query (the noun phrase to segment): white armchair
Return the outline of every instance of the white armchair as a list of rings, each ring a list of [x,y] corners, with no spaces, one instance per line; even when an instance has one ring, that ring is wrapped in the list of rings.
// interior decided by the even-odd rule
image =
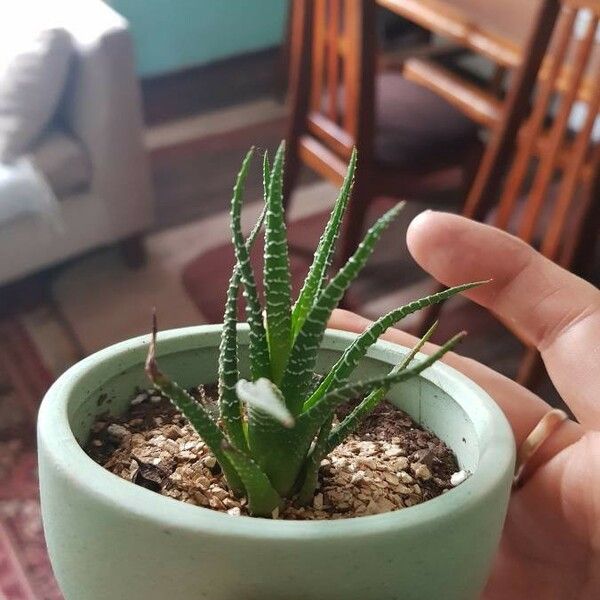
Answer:
[[[135,73],[131,40],[125,20],[100,0],[52,1],[52,25],[65,28],[71,35],[75,46],[75,55],[59,110],[51,125],[28,152],[50,183],[59,199],[59,217],[63,225],[61,232],[36,214],[23,215],[0,224],[0,285],[98,246],[135,239],[148,229],[153,221],[153,201],[148,161],[143,144],[143,129],[139,88]]]

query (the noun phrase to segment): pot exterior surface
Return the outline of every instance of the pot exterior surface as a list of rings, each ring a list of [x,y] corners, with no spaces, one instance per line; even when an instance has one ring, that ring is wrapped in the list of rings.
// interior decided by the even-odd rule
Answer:
[[[95,416],[106,411],[123,412],[136,386],[145,386],[143,366],[148,340],[146,336],[115,345],[85,359],[65,373],[48,392],[41,407],[38,425],[39,468],[44,529],[54,571],[67,600],[296,600],[455,600],[477,598],[486,580],[498,543],[507,508],[514,465],[514,443],[510,427],[493,400],[472,382],[446,365],[436,364],[417,379],[395,387],[388,397],[452,446],[462,467],[473,473],[465,483],[435,499],[420,505],[387,514],[335,521],[307,522],[278,521],[231,516],[179,502],[123,481],[93,462],[81,449],[78,442],[85,441]],[[184,386],[215,381],[220,326],[203,326],[161,333],[158,347],[161,366]],[[360,367],[358,376],[375,376],[399,362],[408,349],[378,341]],[[320,369],[328,367],[354,338],[351,334],[328,331],[322,346]],[[243,371],[248,330],[240,328]]]

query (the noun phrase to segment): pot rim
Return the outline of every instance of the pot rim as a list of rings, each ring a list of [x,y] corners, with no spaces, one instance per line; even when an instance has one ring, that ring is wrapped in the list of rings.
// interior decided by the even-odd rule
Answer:
[[[111,473],[93,461],[79,445],[70,427],[67,409],[68,401],[79,381],[99,365],[108,364],[128,356],[127,369],[139,363],[141,368],[144,360],[131,360],[132,350],[142,351],[148,344],[151,336],[143,335],[114,344],[87,357],[71,367],[57,379],[47,392],[40,407],[38,418],[38,448],[49,457],[52,468],[60,471],[84,492],[114,509],[127,510],[133,518],[150,521],[165,528],[195,535],[202,533],[228,537],[289,540],[301,538],[313,540],[325,539],[332,536],[359,537],[397,529],[405,530],[434,524],[449,518],[458,511],[467,511],[487,498],[488,494],[502,485],[514,468],[515,444],[511,428],[500,408],[484,390],[461,373],[444,363],[435,363],[420,375],[444,390],[459,404],[473,424],[477,435],[479,459],[477,468],[465,482],[441,496],[412,507],[381,514],[334,520],[305,521],[275,520],[243,516],[236,517],[210,509],[181,502],[132,484]],[[184,348],[175,344],[185,338],[192,340],[205,334],[217,334],[221,329],[221,324],[179,328],[160,332],[161,356],[198,347],[188,343]],[[407,352],[408,348],[379,339],[366,355],[377,360],[386,360],[376,354],[398,355],[398,351]],[[327,348],[336,343],[343,349],[358,335],[344,331],[327,329],[323,344]],[[170,341],[171,351],[163,351]],[[459,397],[447,389],[460,391]],[[243,331],[247,325],[237,326]]]

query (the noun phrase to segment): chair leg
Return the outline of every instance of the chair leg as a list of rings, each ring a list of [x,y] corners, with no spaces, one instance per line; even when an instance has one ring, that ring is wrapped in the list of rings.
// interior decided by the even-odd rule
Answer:
[[[573,271],[581,277],[592,280],[593,276],[592,269],[595,250],[600,237],[598,233],[600,229],[600,195],[600,172],[593,183],[584,192],[585,196],[580,204],[581,216],[579,220],[579,231],[575,234],[570,255],[562,266],[571,266]]]
[[[492,93],[497,96],[500,96],[503,90],[503,85],[506,78],[508,72],[508,68],[500,65],[496,65],[494,72],[488,86],[488,91]]]
[[[484,145],[480,141],[476,144],[473,144],[465,158],[462,169],[460,186],[462,195],[465,200],[468,196],[476,178],[484,150]]]
[[[533,389],[539,381],[545,369],[543,361],[536,347],[528,347],[525,351],[524,356],[520,363],[516,381],[528,389]]]
[[[300,138],[306,129],[306,125],[309,106],[311,49],[312,39],[313,2],[306,0],[294,0],[290,6],[289,29],[289,86],[288,91],[290,103],[290,114],[288,128],[286,135],[286,166],[283,183],[283,196],[284,208],[289,208],[290,196],[300,169],[299,144]]]
[[[145,265],[147,261],[147,254],[144,242],[144,238],[142,234],[137,234],[122,240],[119,244],[119,250],[125,265],[131,269],[138,269]]]
[[[285,32],[283,42],[280,49],[279,62],[275,79],[276,81],[276,87],[275,92],[277,96],[282,96],[282,101],[285,101],[285,96],[287,92],[288,82],[288,73],[290,68],[291,56],[291,41],[293,21],[293,6],[289,2],[287,9]]]
[[[283,176],[282,193],[284,209],[286,216],[290,205],[290,201],[292,193],[295,187],[301,166],[301,163],[298,151],[298,138],[287,139],[285,162],[285,168]]]
[[[543,59],[554,28],[555,22],[561,7],[561,2],[546,2],[541,4],[533,30],[527,41],[523,54],[526,59],[516,71],[506,100],[504,104],[503,115],[486,147],[479,169],[465,203],[464,215],[481,221],[481,213],[485,214],[493,202],[505,171],[506,164],[514,147],[518,132],[529,111],[531,95],[537,80],[537,74]]]

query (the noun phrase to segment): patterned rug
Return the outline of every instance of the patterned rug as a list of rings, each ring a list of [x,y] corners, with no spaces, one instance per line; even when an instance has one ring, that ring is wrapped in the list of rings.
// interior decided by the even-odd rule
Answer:
[[[58,600],[62,597],[54,580],[45,547],[39,505],[35,440],[35,421],[40,399],[53,380],[53,376],[47,368],[34,342],[21,322],[16,320],[0,321],[0,600]]]

